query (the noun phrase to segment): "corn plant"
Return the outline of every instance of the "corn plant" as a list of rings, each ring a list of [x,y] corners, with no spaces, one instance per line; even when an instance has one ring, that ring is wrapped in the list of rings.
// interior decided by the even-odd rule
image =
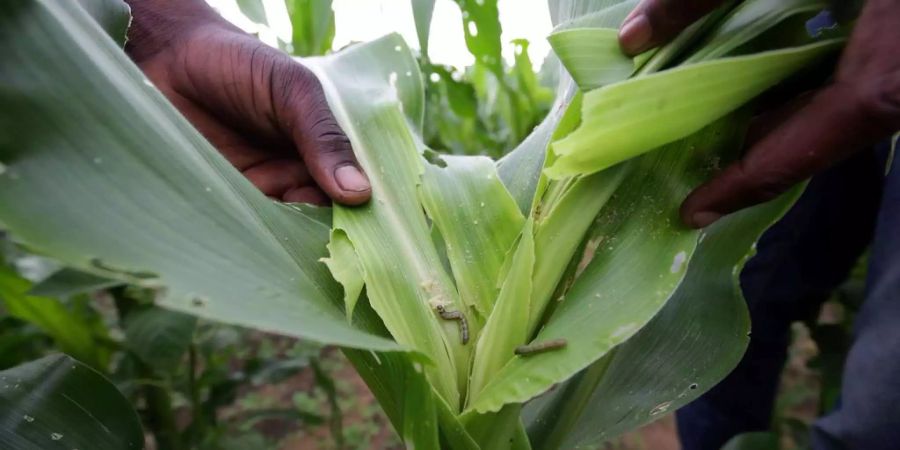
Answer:
[[[584,449],[673,411],[709,389],[735,366],[748,342],[749,319],[735,278],[758,236],[791,205],[799,191],[728,218],[701,232],[681,226],[676,211],[687,192],[739,152],[753,100],[780,82],[826,61],[842,47],[842,30],[807,34],[803,23],[825,7],[822,0],[752,0],[719,9],[661,49],[630,59],[619,52],[616,29],[637,1],[597,0],[549,0],[556,29],[549,39],[563,67],[552,111],[517,148],[498,161],[482,156],[441,156],[423,143],[424,81],[414,55],[397,34],[351,47],[330,56],[301,60],[321,79],[330,104],[371,181],[374,197],[366,206],[322,208],[274,203],[257,191],[182,118],[119,49],[128,12],[118,0],[82,0],[83,9],[63,0],[14,0],[0,5],[0,52],[9,64],[0,65],[0,221],[19,242],[85,272],[163,290],[162,306],[206,318],[342,346],[410,449]],[[465,1],[471,16],[496,7],[495,1]],[[431,20],[427,2],[416,2],[419,21]],[[468,33],[470,48],[490,32]]]

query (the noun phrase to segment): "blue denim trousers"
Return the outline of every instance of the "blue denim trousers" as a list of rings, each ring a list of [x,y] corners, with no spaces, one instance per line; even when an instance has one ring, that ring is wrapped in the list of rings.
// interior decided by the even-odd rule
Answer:
[[[846,278],[860,255],[872,244],[864,303],[855,319],[853,341],[845,364],[839,406],[815,422],[811,438],[813,449],[900,450],[900,164],[896,158],[888,158],[889,143],[885,143],[814,178],[801,198],[782,220],[764,234],[757,246],[758,252],[748,263],[741,275],[741,282],[752,320],[751,340],[747,353],[733,373],[706,394],[677,413],[678,429],[684,450],[718,450],[732,437],[743,432],[769,429],[774,402],[791,335],[790,326],[795,321],[813,319],[821,305]]]

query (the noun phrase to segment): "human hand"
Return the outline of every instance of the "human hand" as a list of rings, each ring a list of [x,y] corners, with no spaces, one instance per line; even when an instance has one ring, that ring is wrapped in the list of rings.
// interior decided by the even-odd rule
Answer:
[[[201,0],[128,0],[134,17],[126,49],[134,61],[183,115],[239,170],[267,196],[285,201],[324,204],[331,199],[342,204],[355,205],[365,203],[371,195],[371,188],[354,155],[349,141],[330,110],[320,83],[312,72],[283,53],[266,45],[226,22]]]
[[[619,37],[621,46],[625,53],[633,56],[666,43],[676,36],[687,27],[717,7],[723,5],[726,0],[643,0],[638,5],[627,17],[621,26]]]
[[[900,129],[900,29],[900,0],[867,0],[842,57],[833,82],[813,95],[802,107],[773,112],[768,116],[783,118],[773,130],[754,143],[740,160],[691,193],[681,207],[682,220],[694,228],[706,227],[726,214],[772,199],[794,185],[889,136]],[[695,20],[722,2],[716,1],[645,0],[626,21],[619,38],[625,51],[639,52],[664,42]]]

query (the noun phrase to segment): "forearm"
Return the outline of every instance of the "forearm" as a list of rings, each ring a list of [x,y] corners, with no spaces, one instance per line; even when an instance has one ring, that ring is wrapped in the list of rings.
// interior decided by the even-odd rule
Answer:
[[[132,23],[129,29],[126,50],[135,61],[140,62],[154,55],[160,51],[172,45],[173,41],[183,38],[187,34],[200,27],[210,24],[220,25],[224,27],[233,27],[223,19],[203,0],[124,0],[132,9]]]

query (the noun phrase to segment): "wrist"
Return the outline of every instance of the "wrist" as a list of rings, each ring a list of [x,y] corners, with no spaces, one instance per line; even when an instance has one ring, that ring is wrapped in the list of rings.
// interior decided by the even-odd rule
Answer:
[[[128,39],[125,50],[136,62],[141,62],[183,41],[198,29],[214,26],[220,26],[227,29],[238,30],[225,20],[203,0],[125,0],[132,10],[132,22],[128,32]]]

